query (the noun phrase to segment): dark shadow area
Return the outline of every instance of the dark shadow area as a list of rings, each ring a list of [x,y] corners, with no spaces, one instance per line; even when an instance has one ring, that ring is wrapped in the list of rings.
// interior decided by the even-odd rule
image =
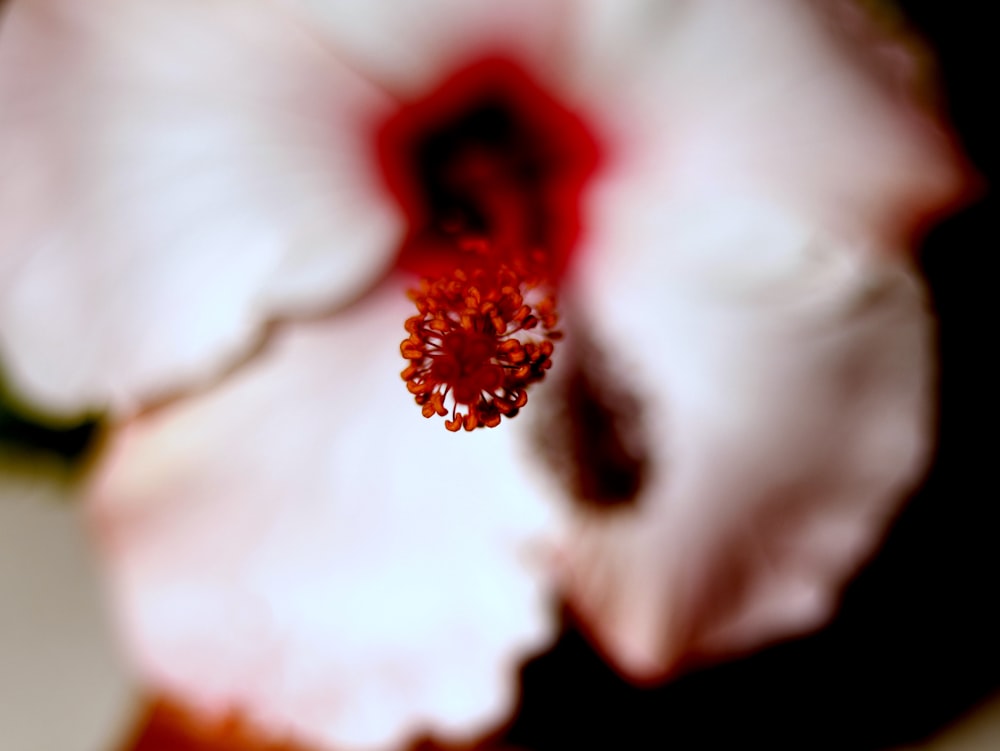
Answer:
[[[98,435],[99,417],[86,417],[76,423],[64,425],[51,425],[39,420],[28,410],[21,407],[6,393],[0,371],[0,457],[6,451],[12,451],[53,456],[71,463],[82,458]]]

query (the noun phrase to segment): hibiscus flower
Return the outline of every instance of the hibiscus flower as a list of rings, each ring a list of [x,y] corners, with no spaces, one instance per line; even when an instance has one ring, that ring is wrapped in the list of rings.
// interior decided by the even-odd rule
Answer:
[[[329,747],[392,745],[423,731],[460,739],[488,730],[512,710],[518,663],[555,633],[550,600],[558,585],[614,665],[637,681],[665,677],[689,658],[738,652],[817,625],[833,610],[839,586],[868,555],[924,464],[931,404],[930,323],[908,252],[922,224],[957,198],[965,181],[945,132],[919,105],[913,56],[844,3],[759,2],[391,2],[183,0],[18,0],[0,26],[0,307],[0,352],[12,385],[33,406],[66,416],[105,409],[111,427],[86,493],[128,650],[147,683],[210,718],[236,711],[263,732]],[[399,377],[404,322],[414,316],[414,270],[431,276],[416,304],[459,304],[434,284],[515,273],[490,310],[510,359],[465,371],[481,340],[433,341],[433,316],[408,326],[409,393]],[[470,382],[505,406],[438,403]],[[444,412],[459,436],[420,416]]]

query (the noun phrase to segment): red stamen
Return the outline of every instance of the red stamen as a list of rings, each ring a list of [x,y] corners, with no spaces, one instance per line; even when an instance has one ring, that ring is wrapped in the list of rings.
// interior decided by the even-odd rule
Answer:
[[[502,417],[514,417],[527,402],[526,388],[544,377],[551,364],[553,342],[559,338],[553,293],[542,293],[539,280],[504,264],[494,271],[481,268],[468,273],[458,268],[449,276],[435,280],[426,277],[410,294],[419,312],[404,324],[409,337],[401,343],[401,354],[411,362],[401,374],[425,417],[449,415],[445,427],[452,431],[498,426]]]

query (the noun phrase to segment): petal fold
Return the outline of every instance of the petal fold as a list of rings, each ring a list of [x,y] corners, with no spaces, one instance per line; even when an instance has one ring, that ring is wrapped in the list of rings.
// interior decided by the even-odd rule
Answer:
[[[580,274],[581,295],[591,303],[593,334],[643,405],[640,416],[655,462],[634,509],[579,513],[565,553],[565,580],[570,599],[613,662],[627,674],[644,681],[661,678],[691,659],[731,655],[819,626],[831,615],[844,582],[869,557],[925,465],[930,440],[933,391],[931,325],[920,281],[902,264],[819,231],[791,214],[753,199],[718,199],[682,204],[660,214],[658,232],[646,234],[647,247],[630,255],[628,264],[595,255]]]
[[[390,265],[401,224],[391,201],[383,196],[370,132],[389,104],[385,96],[355,76],[272,2],[197,1],[17,0],[6,11],[0,31],[0,317],[0,356],[16,389],[37,407],[68,415],[105,407],[121,415],[152,399],[215,376],[254,346],[262,323],[275,316],[327,309],[356,296]]]

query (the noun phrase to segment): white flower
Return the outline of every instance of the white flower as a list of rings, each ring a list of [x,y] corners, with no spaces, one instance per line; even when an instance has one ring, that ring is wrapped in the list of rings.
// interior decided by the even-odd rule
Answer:
[[[832,611],[841,582],[866,558],[924,464],[930,404],[929,328],[920,286],[906,260],[918,222],[955,199],[964,181],[945,134],[913,104],[903,48],[883,44],[845,5],[771,1],[578,2],[138,0],[18,0],[0,28],[0,359],[25,400],[65,414],[106,407],[114,430],[90,485],[90,506],[131,653],[148,681],[210,715],[237,710],[263,729],[320,744],[375,747],[427,730],[460,737],[483,731],[511,711],[517,662],[552,636],[551,577],[543,566],[558,543],[558,570],[570,599],[615,665],[636,678],[663,677],[688,657],[739,651],[818,624]],[[477,58],[496,53],[512,59],[589,125],[604,147],[604,164],[584,196],[583,234],[561,292],[567,302],[566,333],[600,348],[614,380],[642,405],[629,422],[651,462],[631,506],[599,514],[563,504],[571,485],[538,459],[527,414],[494,430],[456,436],[421,418],[397,375],[408,278],[390,269],[406,227],[375,166],[373,125]],[[561,389],[557,371],[531,398],[542,405]]]

